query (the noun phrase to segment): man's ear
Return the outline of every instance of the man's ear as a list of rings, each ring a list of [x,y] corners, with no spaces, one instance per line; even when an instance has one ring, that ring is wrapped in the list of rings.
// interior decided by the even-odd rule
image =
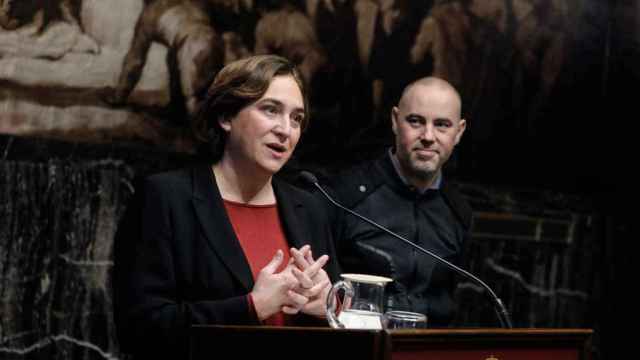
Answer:
[[[460,119],[458,126],[458,132],[456,135],[455,142],[456,146],[459,142],[463,134],[466,129],[466,120],[464,119]]]
[[[399,110],[398,107],[394,106],[391,111],[391,115],[392,129],[395,135],[396,134],[397,136],[397,128],[398,114]]]

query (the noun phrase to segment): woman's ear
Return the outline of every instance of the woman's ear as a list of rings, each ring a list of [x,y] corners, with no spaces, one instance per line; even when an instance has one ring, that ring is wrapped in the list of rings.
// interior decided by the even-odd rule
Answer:
[[[217,120],[219,125],[224,131],[229,132],[230,130],[231,125],[231,121],[230,117],[226,116],[219,116]]]

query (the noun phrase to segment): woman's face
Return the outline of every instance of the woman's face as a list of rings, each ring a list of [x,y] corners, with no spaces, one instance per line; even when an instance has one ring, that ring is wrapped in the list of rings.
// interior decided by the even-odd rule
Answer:
[[[219,121],[222,129],[228,133],[227,141],[223,157],[228,157],[235,166],[240,166],[248,170],[261,171],[268,175],[276,173],[289,159],[297,144],[301,134],[301,127],[304,120],[304,102],[300,88],[292,76],[288,75],[275,76],[264,95],[257,101],[245,107],[233,118]]]

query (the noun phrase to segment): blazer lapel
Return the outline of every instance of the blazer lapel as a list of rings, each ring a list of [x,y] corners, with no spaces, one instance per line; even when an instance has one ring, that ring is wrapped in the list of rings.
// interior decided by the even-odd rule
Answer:
[[[254,282],[250,267],[230,222],[210,166],[202,165],[193,169],[193,196],[192,201],[199,222],[212,250],[219,254],[221,259],[229,269],[232,274],[243,284],[248,292],[252,289]]]
[[[298,248],[308,243],[308,239],[304,232],[307,224],[305,223],[304,218],[299,215],[305,211],[303,202],[296,196],[294,191],[287,191],[286,185],[274,178],[273,181],[274,192],[277,200],[281,221],[283,225],[284,231],[290,246]]]

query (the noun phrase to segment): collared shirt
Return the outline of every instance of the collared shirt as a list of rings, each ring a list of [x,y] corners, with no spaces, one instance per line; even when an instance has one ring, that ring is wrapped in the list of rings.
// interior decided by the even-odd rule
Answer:
[[[428,188],[422,189],[417,188],[411,184],[409,182],[406,178],[402,173],[400,168],[400,164],[397,158],[393,153],[391,147],[388,152],[390,158],[394,168],[397,174],[404,184],[411,188],[415,188],[419,193],[423,194],[427,191],[431,189],[432,190],[436,190],[440,189],[442,180],[442,173],[443,172],[439,171],[435,179]]]

